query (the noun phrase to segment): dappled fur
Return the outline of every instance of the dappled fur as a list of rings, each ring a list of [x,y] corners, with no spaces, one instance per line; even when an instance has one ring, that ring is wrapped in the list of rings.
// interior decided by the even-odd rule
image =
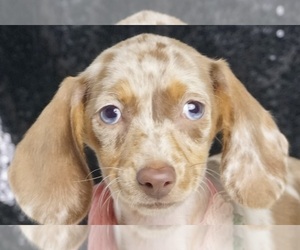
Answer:
[[[216,170],[219,184],[225,192],[222,192],[229,201],[247,209],[264,209],[269,211],[271,220],[261,220],[263,223],[300,223],[297,213],[272,216],[284,207],[299,209],[299,197],[296,188],[299,188],[299,179],[289,172],[299,164],[298,159],[288,162],[288,143],[279,130],[271,116],[247,91],[234,75],[224,60],[213,60],[202,55],[192,48],[179,41],[158,35],[144,34],[126,40],[99,54],[101,55],[83,72],[76,77],[65,78],[55,96],[26,134],[23,140],[19,144],[9,170],[10,183],[17,200],[23,210],[31,218],[42,224],[72,224],[80,221],[87,215],[92,200],[92,184],[85,161],[83,149],[86,144],[95,151],[104,179],[115,202],[116,213],[120,223],[149,223],[151,224],[160,220],[166,213],[171,214],[179,207],[188,214],[181,220],[168,221],[166,216],[162,223],[194,224],[193,217],[198,219],[205,213],[210,192],[207,188],[208,170],[207,170],[208,154],[214,138],[219,131],[222,135],[223,153],[217,162],[220,168]],[[176,174],[176,183],[169,194],[157,203],[157,200],[149,197],[141,189],[136,181],[136,172],[154,162],[159,166],[166,163],[174,168]],[[120,121],[113,125],[105,124],[99,117],[99,111],[108,104],[118,106],[122,114]],[[200,119],[192,121],[183,114],[183,107],[190,100],[201,102],[204,107],[204,114]],[[146,219],[151,215],[158,218],[151,223]],[[193,195],[197,195],[199,203],[191,202]],[[290,192],[293,194],[286,198],[281,194]],[[247,220],[250,225],[258,222]],[[278,200],[285,204],[279,205]]]

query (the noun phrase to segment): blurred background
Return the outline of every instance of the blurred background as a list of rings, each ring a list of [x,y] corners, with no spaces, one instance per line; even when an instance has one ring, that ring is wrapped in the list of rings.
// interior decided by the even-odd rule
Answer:
[[[214,58],[224,58],[228,61],[238,78],[244,83],[251,94],[268,110],[272,113],[282,131],[290,141],[290,154],[300,158],[300,79],[299,73],[300,63],[300,26],[193,26],[179,27],[137,26],[129,27],[107,26],[0,26],[0,179],[0,224],[28,224],[32,223],[20,212],[15,203],[7,182],[7,169],[14,152],[14,146],[19,142],[26,131],[32,124],[46,105],[52,98],[60,83],[66,76],[75,75],[84,70],[101,51],[127,38],[141,33],[148,32],[164,35],[178,39],[192,46],[205,55]],[[88,152],[92,169],[97,167],[92,154]],[[220,145],[215,144],[212,153],[220,151]]]
[[[144,9],[149,9],[161,12],[175,16],[190,24],[203,24],[201,25],[213,24],[299,24],[299,18],[300,1],[296,0],[228,0],[224,1],[220,0],[186,0],[184,1],[176,0],[107,0],[12,0],[8,1],[4,0],[0,0],[0,23],[5,24],[91,24],[113,24],[125,17]]]

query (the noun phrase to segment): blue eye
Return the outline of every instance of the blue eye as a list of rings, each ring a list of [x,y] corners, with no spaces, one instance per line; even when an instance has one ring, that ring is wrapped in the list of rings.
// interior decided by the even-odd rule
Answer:
[[[204,105],[202,103],[195,101],[189,101],[184,105],[183,112],[186,117],[187,118],[191,120],[197,120],[201,118],[203,116],[204,112]]]
[[[100,117],[103,122],[111,125],[117,123],[121,117],[121,111],[116,106],[112,105],[110,105],[103,107],[100,111]]]

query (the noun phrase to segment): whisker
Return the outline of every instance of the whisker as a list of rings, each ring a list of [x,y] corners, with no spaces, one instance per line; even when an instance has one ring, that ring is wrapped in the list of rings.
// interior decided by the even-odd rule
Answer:
[[[211,177],[217,181],[219,181],[219,178],[214,175],[211,173],[207,172],[207,175]]]
[[[212,174],[214,174],[218,176],[219,177],[222,175],[218,172],[212,169],[208,168],[206,170]]]
[[[105,209],[106,215],[109,216],[109,206],[106,206],[108,201],[112,198],[112,195],[110,189],[109,191],[109,186],[113,184],[117,179],[113,179],[113,180],[109,182],[109,184],[105,186],[98,200],[98,207],[91,216],[92,217],[94,217],[97,212],[97,211]],[[96,190],[101,187],[99,184],[96,189]],[[105,177],[108,178],[109,176]],[[98,191],[94,192],[96,193]]]
[[[102,174],[101,175],[94,177],[82,180],[75,181],[78,182],[83,182],[87,181],[102,179],[102,180],[101,181],[102,183],[103,179],[102,178],[105,176]],[[116,167],[102,167],[101,166],[100,171],[104,169],[114,169],[122,171],[124,171],[124,169]],[[98,169],[91,171],[86,178],[92,174],[94,172],[100,170]]]
[[[96,168],[98,169],[94,169],[93,171],[90,171],[88,175],[87,176],[87,177],[94,173],[94,172],[99,171],[99,168]]]
[[[212,177],[214,179],[219,182],[220,178],[221,175],[217,172],[213,170],[209,169],[206,169],[206,173],[207,175]]]
[[[105,188],[103,192],[106,193],[104,192],[109,192],[109,194],[105,201],[102,204],[103,199],[102,198],[100,203],[102,203],[101,208],[101,209],[106,207],[106,211],[109,216],[109,207],[111,206],[106,206],[107,202],[111,199],[112,199],[112,193],[110,189],[109,191],[109,186],[110,186],[115,182],[117,181],[117,177],[116,179],[112,180]]]
[[[101,188],[101,184],[104,184],[101,182],[105,182],[106,179],[112,176],[113,175],[109,175],[107,176],[98,184],[96,186],[95,190],[94,190],[92,199],[96,198],[95,197],[95,193],[96,194],[98,189]]]
[[[107,179],[115,175],[113,174],[111,174],[106,176],[101,180],[100,184],[101,184],[105,183]],[[107,187],[107,186],[106,185],[106,187]]]
[[[198,165],[204,165],[205,163],[205,166],[208,162],[206,160],[205,162],[195,163],[191,165],[186,166],[188,167],[191,168],[189,167],[194,167]]]
[[[119,167],[100,167],[100,171],[102,169],[116,169],[121,171],[125,170],[123,168]]]
[[[102,179],[103,176],[101,175],[99,176],[98,176],[86,179],[82,180],[75,181],[77,182],[77,183],[90,181],[95,180]]]
[[[205,190],[202,184],[203,184],[203,180],[198,180],[197,178],[197,182],[200,182],[200,185],[198,186],[202,191],[203,193],[201,193],[197,187],[196,191],[198,195],[199,195],[200,199],[202,199],[203,195],[204,192],[205,194]]]
[[[223,143],[222,140],[221,140],[217,137],[215,137],[215,140],[219,142],[222,147],[223,147]]]
[[[116,191],[118,192],[114,192],[114,194],[116,198],[117,199],[113,199],[112,193],[110,196],[110,199],[113,200],[114,203],[117,204],[118,204],[118,198],[121,192],[122,191]],[[107,214],[110,214],[110,209],[112,209],[111,206],[107,206]]]
[[[89,173],[85,178],[86,179],[75,181],[78,182],[83,182],[87,181],[96,180],[102,178],[102,175],[90,178],[87,177],[91,176],[94,172],[99,171],[99,169],[96,169],[90,172]]]

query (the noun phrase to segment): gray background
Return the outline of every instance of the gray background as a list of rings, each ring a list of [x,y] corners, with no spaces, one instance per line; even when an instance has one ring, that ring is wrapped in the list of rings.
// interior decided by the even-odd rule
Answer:
[[[113,24],[129,15],[145,9],[149,9],[161,12],[175,16],[190,24],[199,24],[203,25],[210,24],[300,24],[300,19],[299,15],[300,7],[300,1],[296,0],[194,0],[120,0],[20,0],[0,0],[0,23],[5,24],[105,24]]]

